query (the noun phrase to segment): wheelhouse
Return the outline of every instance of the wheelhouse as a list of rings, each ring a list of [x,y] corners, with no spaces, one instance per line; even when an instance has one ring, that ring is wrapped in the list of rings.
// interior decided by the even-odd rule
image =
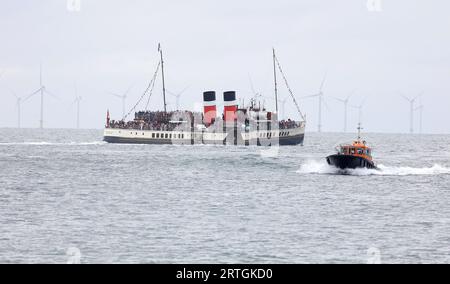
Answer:
[[[344,155],[357,156],[365,158],[369,160],[372,160],[372,150],[371,148],[367,146],[365,141],[355,141],[353,144],[349,145],[342,145],[337,149],[339,155]]]

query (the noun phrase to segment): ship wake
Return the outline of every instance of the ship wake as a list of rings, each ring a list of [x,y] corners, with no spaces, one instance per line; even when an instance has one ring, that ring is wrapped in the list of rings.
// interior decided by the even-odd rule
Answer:
[[[401,176],[424,175],[441,175],[450,174],[450,168],[437,164],[430,167],[414,168],[416,167],[398,167],[392,166],[378,165],[378,170],[372,169],[350,169],[342,170],[335,167],[328,165],[325,161],[309,160],[302,164],[300,168],[297,172],[301,174],[314,174],[337,175],[343,175],[366,176],[374,175],[383,176]]]

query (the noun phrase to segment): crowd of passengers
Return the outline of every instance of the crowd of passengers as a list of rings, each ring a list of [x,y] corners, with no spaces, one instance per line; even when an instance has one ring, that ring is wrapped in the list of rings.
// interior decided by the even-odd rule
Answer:
[[[287,120],[283,120],[279,121],[279,129],[291,129],[299,127],[299,124],[293,120],[289,119]]]
[[[135,119],[130,121],[118,120],[120,121],[111,120],[109,124],[109,128],[127,129],[148,130],[169,131],[173,130],[180,124],[170,120],[174,118],[174,117],[178,117],[177,121],[183,122],[183,118],[190,119],[190,121],[194,121],[194,115],[200,115],[203,120],[203,113],[196,113],[189,111],[171,111],[167,112],[159,111],[140,111],[135,113]],[[293,120],[289,119],[279,121],[279,129],[291,129],[299,127],[299,123],[298,123]],[[246,125],[248,125],[248,119],[246,119]]]

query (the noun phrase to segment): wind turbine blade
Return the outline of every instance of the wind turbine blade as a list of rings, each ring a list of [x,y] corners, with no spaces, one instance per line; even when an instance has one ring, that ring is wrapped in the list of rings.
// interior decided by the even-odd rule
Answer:
[[[408,97],[401,92],[399,91],[398,90],[398,94],[403,98],[409,102],[411,102],[411,98]]]
[[[346,97],[345,101],[349,102],[348,101],[349,99],[351,99],[349,98],[353,96],[356,90],[352,90],[348,96]]]
[[[402,98],[409,102],[411,102],[411,99],[405,96],[402,96]]]
[[[111,95],[122,99],[124,97],[115,93],[109,92],[110,96]]]
[[[13,90],[9,88],[8,88],[12,95],[18,99],[20,99],[19,95],[18,97],[17,95],[14,90]]]
[[[60,100],[60,98],[51,92],[49,91],[45,88],[44,87],[44,92],[48,94],[56,99]]]
[[[317,97],[321,95],[319,94],[313,94],[315,95],[310,95],[301,97],[298,99],[303,99]]]
[[[335,97],[332,96],[332,98],[343,103],[347,102],[345,101],[347,100]]]
[[[166,92],[170,95],[171,95],[175,97],[178,96],[176,94],[166,89]]]
[[[42,88],[42,63],[40,63],[40,85]]]
[[[178,93],[178,96],[182,96],[180,95],[182,94],[188,89],[189,89],[190,86],[186,86],[182,91]]]
[[[249,73],[248,76],[249,80],[252,93],[256,96],[257,94],[254,88],[253,82],[251,77]]]
[[[27,100],[36,94],[40,92],[42,88],[39,88],[39,89],[27,96],[24,100],[25,102]]]
[[[323,87],[327,77],[327,71],[324,76],[319,89],[319,93],[322,92]]]
[[[131,89],[132,89],[133,85],[131,85],[126,91],[123,95],[122,97],[126,98]]]
[[[363,107],[367,99],[367,97],[364,97],[361,103],[360,102],[360,107]]]
[[[416,100],[423,95],[424,91],[421,92],[411,101],[415,101]]]

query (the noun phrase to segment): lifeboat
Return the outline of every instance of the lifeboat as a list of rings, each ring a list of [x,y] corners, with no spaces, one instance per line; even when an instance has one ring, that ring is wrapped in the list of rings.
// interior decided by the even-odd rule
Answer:
[[[336,167],[340,169],[354,169],[358,168],[377,169],[372,157],[372,149],[367,145],[366,141],[362,140],[360,136],[361,127],[359,125],[358,130],[358,139],[351,144],[345,144],[341,145],[336,148],[337,152],[336,154],[328,156],[326,159],[328,164]]]

